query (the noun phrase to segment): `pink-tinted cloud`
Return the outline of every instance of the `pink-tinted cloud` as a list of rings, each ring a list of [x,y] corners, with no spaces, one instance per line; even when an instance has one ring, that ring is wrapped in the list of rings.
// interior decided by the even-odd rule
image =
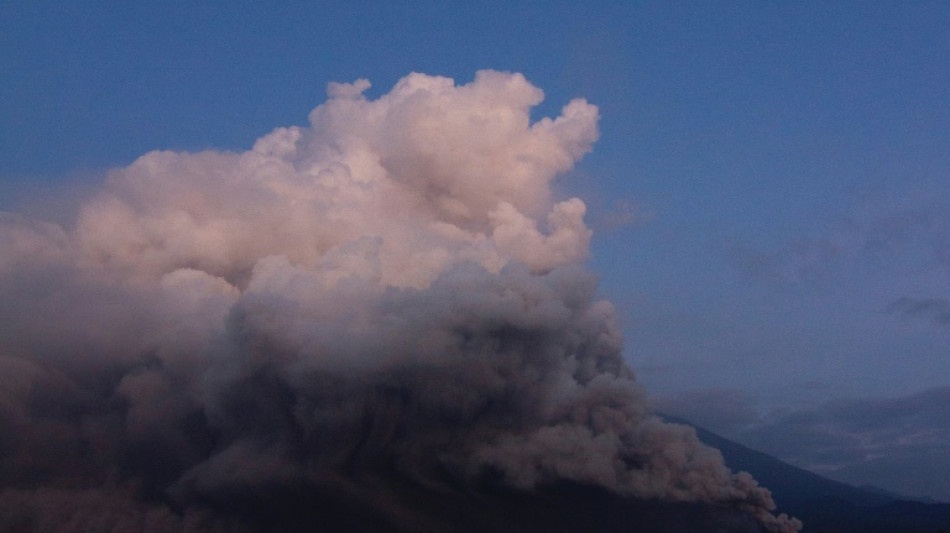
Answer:
[[[770,494],[747,475],[730,473],[717,452],[700,444],[691,430],[656,420],[624,359],[612,305],[595,299],[596,281],[581,265],[590,239],[583,200],[554,200],[550,183],[588,152],[597,137],[597,108],[579,99],[566,104],[558,118],[530,122],[530,110],[544,95],[520,75],[483,71],[469,84],[457,85],[450,79],[412,73],[376,101],[363,97],[368,81],[330,85],[330,99],[311,112],[309,128],[278,128],[245,152],[151,153],[114,172],[69,228],[4,214],[2,232],[0,360],[8,386],[0,397],[0,435],[4,435],[0,516],[19,506],[34,514],[16,519],[42,525],[51,500],[78,506],[97,505],[102,494],[121,493],[122,512],[176,531],[186,522],[228,529],[236,500],[264,512],[272,489],[345,493],[353,483],[375,490],[390,476],[433,487],[479,479],[490,473],[508,486],[526,490],[561,480],[597,485],[621,495],[681,502],[709,502],[750,513],[772,531],[795,531],[797,521],[772,515]]]

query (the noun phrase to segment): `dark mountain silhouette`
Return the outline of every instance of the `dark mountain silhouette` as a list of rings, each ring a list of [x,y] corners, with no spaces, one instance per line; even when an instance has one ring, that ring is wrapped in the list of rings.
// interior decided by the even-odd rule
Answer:
[[[919,501],[899,496],[877,488],[858,487],[828,479],[808,471],[792,466],[764,453],[746,447],[682,420],[667,416],[668,421],[694,426],[701,441],[720,450],[730,468],[749,472],[763,485],[771,490],[780,512],[785,512],[804,521],[803,533],[925,533],[950,532],[950,504]]]
[[[619,495],[601,487],[566,481],[548,484],[529,491],[513,489],[491,479],[475,483],[463,482],[451,475],[444,477],[445,484],[423,485],[399,476],[372,476],[324,486],[289,486],[268,488],[266,498],[259,494],[228,494],[225,500],[205,502],[220,513],[230,517],[245,531],[264,532],[319,531],[342,531],[362,533],[485,533],[579,533],[768,533],[753,516],[737,508],[701,503],[680,503],[638,499]]]
[[[571,482],[560,482],[529,491],[515,490],[489,480],[478,484],[453,483],[448,475],[440,486],[425,486],[394,476],[385,476],[366,483],[355,483],[350,490],[293,487],[285,491],[275,490],[264,509],[260,507],[261,498],[250,498],[245,507],[231,511],[243,517],[243,522],[260,531],[288,531],[319,527],[329,530],[368,532],[432,531],[437,532],[526,532],[747,533],[764,532],[762,526],[748,514],[726,507],[703,504],[662,502],[624,497],[598,487]],[[811,473],[678,419],[668,418],[670,422],[692,425],[703,442],[720,450],[731,469],[748,471],[772,492],[780,511],[803,520],[803,533],[950,533],[950,504],[913,501],[876,488],[855,487]]]

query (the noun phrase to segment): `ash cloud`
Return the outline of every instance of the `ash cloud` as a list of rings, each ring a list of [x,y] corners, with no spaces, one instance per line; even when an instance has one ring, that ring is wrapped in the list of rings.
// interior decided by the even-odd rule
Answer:
[[[567,103],[559,117],[530,123],[529,112],[544,96],[520,75],[482,70],[470,84],[457,85],[450,79],[412,73],[376,101],[362,96],[370,83],[330,84],[329,99],[310,114],[310,127],[277,128],[245,152],[151,153],[110,174],[101,191],[82,205],[74,224],[62,226],[5,212],[0,222],[0,470],[0,526],[53,530],[194,531],[260,529],[259,517],[292,516],[317,523],[341,509],[364,508],[362,526],[399,523],[412,530],[439,529],[397,495],[404,483],[438,494],[488,480],[513,491],[530,491],[572,482],[643,500],[701,503],[748,514],[770,531],[796,531],[797,520],[773,516],[771,496],[748,475],[727,470],[718,452],[700,444],[691,430],[655,419],[622,354],[612,305],[595,299],[596,279],[582,267],[590,236],[581,199],[554,200],[550,184],[590,150],[597,137],[598,108],[580,99]]]

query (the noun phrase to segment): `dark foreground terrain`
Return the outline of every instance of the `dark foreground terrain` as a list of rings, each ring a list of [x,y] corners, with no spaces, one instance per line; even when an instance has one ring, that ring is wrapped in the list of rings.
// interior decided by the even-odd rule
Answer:
[[[306,499],[300,497],[309,491],[299,489],[287,494],[277,491],[265,506],[258,497],[254,506],[231,508],[230,512],[252,531],[312,531],[385,532],[519,532],[687,533],[755,533],[764,531],[754,518],[738,510],[699,504],[665,503],[619,497],[600,488],[566,482],[529,492],[484,486],[480,488],[435,489],[405,484],[392,484],[384,491],[323,494],[310,493]]]
[[[206,510],[208,519],[183,519],[181,531],[280,532],[314,531],[379,532],[461,532],[536,533],[547,532],[662,533],[768,533],[752,515],[728,504],[673,503],[641,500],[617,495],[603,488],[563,481],[530,491],[515,490],[491,479],[462,483],[460,477],[445,472],[436,482],[424,484],[375,468],[319,483],[238,486],[191,505]],[[804,521],[803,533],[944,533],[950,531],[950,505],[907,500],[875,490],[863,489],[826,479],[698,428],[699,438],[720,450],[731,469],[748,471],[772,492],[780,511]],[[76,508],[75,493],[67,490],[45,492],[43,498],[30,498],[9,492],[0,497],[0,532],[87,531],[120,506],[109,496],[84,500],[84,513],[68,520],[54,520],[59,499]],[[175,511],[175,503],[155,493],[150,505]],[[164,531],[155,520],[138,523],[140,531]]]

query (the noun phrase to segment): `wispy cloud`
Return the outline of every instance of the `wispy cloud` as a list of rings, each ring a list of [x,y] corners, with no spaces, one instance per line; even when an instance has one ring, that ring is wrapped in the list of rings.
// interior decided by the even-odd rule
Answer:
[[[946,199],[910,197],[881,199],[842,210],[838,219],[827,224],[823,232],[816,235],[803,235],[770,248],[735,243],[728,251],[729,260],[738,271],[753,278],[780,283],[827,281],[846,276],[856,268],[900,269],[906,272],[918,272],[922,270],[935,270],[946,271],[950,261],[950,203]]]
[[[944,475],[950,468],[950,452],[945,445],[950,439],[950,387],[938,387],[907,396],[884,398],[841,399],[806,408],[786,409],[769,413],[759,413],[752,401],[735,391],[715,390],[664,399],[659,406],[662,410],[687,419],[804,468],[854,484],[875,484],[887,489],[910,496],[929,496],[950,502]]]
[[[907,297],[901,297],[888,306],[888,311],[894,313],[917,319],[929,320],[941,326],[950,326],[950,300],[939,298],[928,298],[918,299]]]

